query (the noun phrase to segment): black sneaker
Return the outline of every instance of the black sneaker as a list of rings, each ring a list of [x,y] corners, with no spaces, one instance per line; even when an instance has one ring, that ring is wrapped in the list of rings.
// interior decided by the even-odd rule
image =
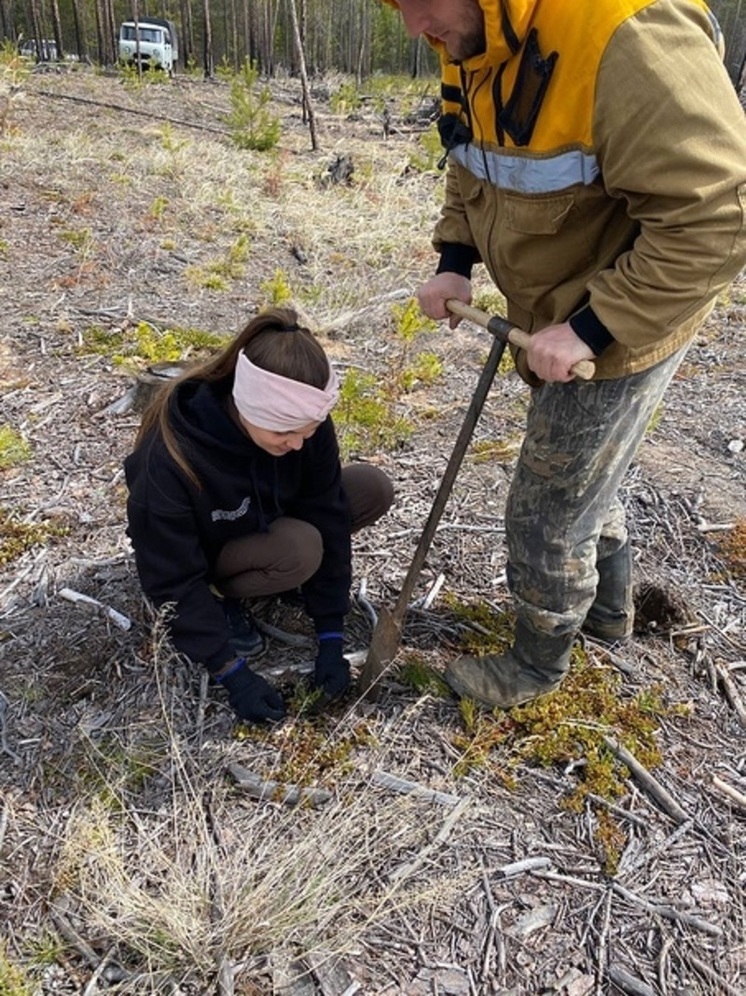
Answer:
[[[297,587],[279,593],[277,597],[281,603],[292,607],[300,607],[302,608],[306,605],[301,587]]]
[[[265,642],[245,604],[240,599],[224,598],[223,605],[230,634],[229,643],[237,655],[249,658],[261,655],[265,649]]]

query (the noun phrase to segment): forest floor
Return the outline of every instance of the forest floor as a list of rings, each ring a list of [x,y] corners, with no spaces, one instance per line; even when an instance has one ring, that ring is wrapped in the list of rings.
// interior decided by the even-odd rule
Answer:
[[[381,99],[367,99],[354,111],[330,102],[342,79],[313,88],[320,148],[313,152],[295,80],[273,82],[270,112],[283,122],[278,148],[262,153],[236,149],[228,131],[229,86],[184,78],[140,88],[83,70],[34,74],[8,91],[0,165],[0,989],[2,995],[119,993],[422,996],[426,994],[742,994],[746,989],[746,487],[745,275],[723,296],[690,350],[624,483],[641,602],[635,638],[613,654],[586,640],[563,689],[540,707],[489,716],[459,706],[438,677],[462,648],[496,645],[511,609],[505,585],[504,503],[522,432],[529,391],[511,368],[499,373],[425,565],[396,659],[375,702],[355,696],[322,717],[293,708],[287,722],[267,731],[236,724],[222,693],[171,651],[141,595],[125,530],[124,457],[132,447],[139,416],[122,402],[140,369],[154,359],[192,358],[203,334],[229,336],[286,292],[314,326],[340,372],[370,375],[339,429],[347,453],[379,464],[393,479],[397,500],[386,519],[356,538],[349,648],[356,666],[365,657],[374,612],[396,598],[486,354],[488,334],[467,323],[407,336],[405,307],[434,264],[430,238],[444,186],[425,132],[437,85],[412,84],[388,102],[388,137],[384,137]],[[299,611],[269,600],[255,610],[272,637],[260,668],[290,692],[311,661],[308,623]],[[479,277],[476,301],[497,308],[497,297]],[[248,776],[275,786],[258,799]],[[362,426],[363,397],[379,406]],[[303,793],[302,805],[290,805],[288,785]]]

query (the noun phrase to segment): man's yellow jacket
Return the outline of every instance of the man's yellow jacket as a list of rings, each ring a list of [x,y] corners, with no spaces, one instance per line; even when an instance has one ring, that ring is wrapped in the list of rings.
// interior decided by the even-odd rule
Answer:
[[[441,58],[443,111],[440,134],[449,150],[445,201],[433,242],[441,257],[439,268],[470,275],[473,262],[481,260],[507,300],[509,320],[531,332],[566,319],[597,354],[597,377],[618,377],[650,367],[689,341],[717,297],[746,264],[746,117],[723,65],[720,29],[706,6],[698,0],[479,0],[485,19],[487,51],[462,63],[451,62],[438,39],[428,39]]]

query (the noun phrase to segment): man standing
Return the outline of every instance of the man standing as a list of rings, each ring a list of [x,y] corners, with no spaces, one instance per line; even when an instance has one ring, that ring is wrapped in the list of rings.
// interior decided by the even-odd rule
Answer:
[[[508,580],[517,616],[514,646],[504,654],[460,658],[447,667],[446,678],[456,693],[507,709],[556,688],[568,668],[571,646],[580,629],[609,643],[630,637],[633,618],[630,548],[618,489],[653,413],[695,333],[721,292],[746,264],[746,119],[722,63],[722,43],[717,22],[701,0],[386,0],[400,10],[409,35],[423,34],[440,56],[443,110],[439,125],[448,154],[445,201],[433,240],[440,259],[436,274],[417,291],[421,307],[433,320],[449,317],[448,299],[471,303],[471,268],[481,261],[507,300],[509,321],[533,334],[528,349],[515,355],[518,371],[533,387],[525,438],[507,501]],[[570,369],[581,359],[594,359],[597,373],[591,382],[574,381]]]

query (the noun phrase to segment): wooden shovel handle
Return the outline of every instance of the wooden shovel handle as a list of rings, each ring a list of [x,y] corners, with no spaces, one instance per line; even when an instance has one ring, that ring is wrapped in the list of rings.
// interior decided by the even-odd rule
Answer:
[[[528,333],[511,325],[507,320],[499,316],[491,316],[477,308],[454,299],[449,299],[446,303],[448,310],[460,317],[465,318],[486,329],[496,336],[504,338],[513,345],[525,350],[531,337]],[[590,360],[581,360],[572,367],[572,373],[579,379],[588,380],[592,379],[595,373],[595,364]]]

